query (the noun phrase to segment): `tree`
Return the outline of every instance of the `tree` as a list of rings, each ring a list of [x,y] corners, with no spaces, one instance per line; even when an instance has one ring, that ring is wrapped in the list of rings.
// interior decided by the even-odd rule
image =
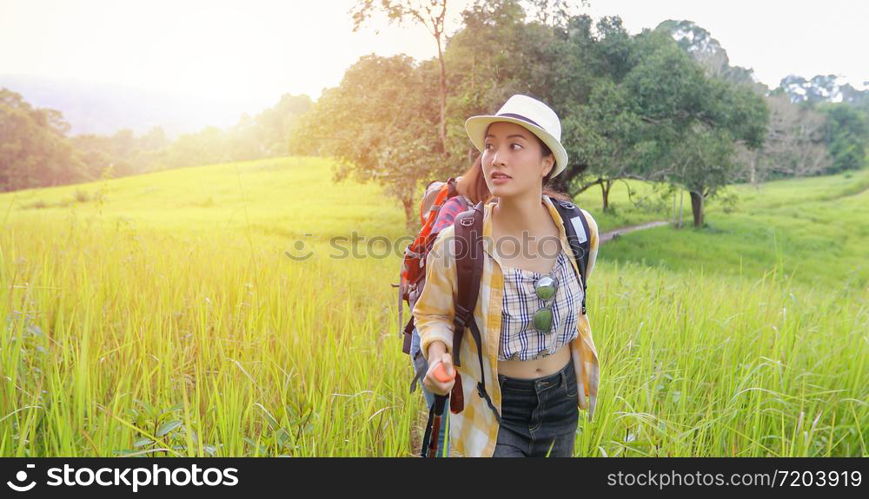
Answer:
[[[437,103],[428,98],[427,83],[435,70],[433,62],[418,64],[404,54],[386,58],[371,54],[363,57],[347,70],[339,86],[325,91],[310,112],[301,117],[291,143],[292,150],[333,157],[339,162],[334,179],[339,181],[351,176],[362,182],[374,181],[385,187],[386,193],[401,201],[404,210],[408,229],[412,230],[416,223],[415,194],[422,180],[431,178],[431,172],[442,160],[436,148]]]
[[[133,175],[145,172],[159,164],[164,153],[171,144],[161,127],[154,127],[141,136],[136,138],[132,130],[122,129],[112,135],[82,134],[71,137],[71,142],[85,166],[88,179],[97,179],[104,178],[109,167],[111,176],[118,177]]]
[[[587,163],[598,179],[577,189],[570,194],[575,195],[596,184],[600,185],[602,193],[602,210],[609,211],[608,195],[613,184],[616,180],[624,178],[641,178],[639,170],[649,144],[644,143],[642,129],[646,124],[637,112],[625,88],[617,85],[610,80],[602,79],[597,84],[592,92],[588,105],[581,107],[567,118],[565,125],[568,133],[565,137],[565,142],[573,145],[573,153],[582,161]]]
[[[782,176],[805,176],[819,174],[831,166],[832,160],[825,143],[825,116],[808,105],[791,103],[786,94],[780,92],[763,97],[770,112],[769,123],[763,146],[754,151],[738,146],[736,151],[743,166],[737,180],[745,180],[754,185],[765,180]]]
[[[819,107],[827,117],[825,138],[833,161],[831,172],[835,173],[843,171],[862,168],[866,163],[865,145],[869,136],[869,126],[864,115],[853,107],[846,104],[827,104]]]
[[[566,106],[567,112],[563,127],[564,141],[572,164],[562,176],[567,177],[569,193],[574,196],[596,185],[600,185],[604,210],[609,208],[608,196],[614,181],[630,178],[654,182],[668,180],[676,172],[670,152],[679,142],[680,133],[701,117],[702,92],[705,79],[700,67],[681,52],[670,37],[660,32],[646,32],[633,38],[625,31],[619,18],[602,18],[596,25],[597,35],[574,49],[586,55],[586,65],[596,77],[587,101]],[[589,21],[579,18],[573,21],[579,34],[590,25]]]
[[[463,26],[449,41],[445,56],[448,69],[447,132],[450,147],[445,164],[454,169],[457,164],[470,164],[478,152],[468,140],[464,126],[467,116],[493,113],[512,95],[518,93],[530,95],[551,103],[554,107],[552,90],[560,87],[555,83],[567,73],[554,71],[559,54],[554,48],[557,42],[553,28],[539,23],[524,23],[526,14],[518,0],[494,0],[486,2],[477,2],[462,12]]]
[[[298,95],[284,94],[275,106],[265,110],[255,117],[258,127],[262,130],[260,139],[263,144],[266,155],[271,156],[283,155],[287,153],[289,140],[294,121],[301,115],[311,109],[313,102],[308,95]]]
[[[709,97],[704,103],[703,118],[694,121],[687,133],[680,134],[680,143],[672,149],[673,161],[679,166],[672,178],[687,189],[691,196],[694,227],[701,227],[704,223],[704,201],[714,196],[726,185],[734,180],[738,174],[739,167],[735,160],[735,146],[739,144],[750,150],[756,150],[763,145],[769,117],[768,109],[760,96],[746,86],[735,86],[722,80],[711,79],[706,82],[706,93]]]
[[[447,61],[445,55],[447,40],[445,29],[448,13],[448,0],[367,0],[359,0],[351,10],[354,33],[377,12],[385,14],[390,22],[402,23],[411,22],[421,25],[428,30],[434,39],[437,47],[437,58],[439,70],[438,79],[439,83],[438,92],[440,118],[438,124],[439,152],[450,155],[448,124],[448,98],[451,92],[448,81]],[[571,2],[564,0],[525,0],[526,7],[535,13],[536,18],[542,25],[553,26],[563,26],[574,10]],[[497,14],[521,12],[520,22],[525,20],[525,11],[520,0],[477,0],[462,14],[467,30],[470,18],[483,17],[493,13]],[[588,1],[582,0],[582,5],[587,5]]]
[[[567,32],[558,46],[562,55],[555,59],[562,62],[552,70],[563,73],[558,79],[554,100],[564,112],[562,123],[563,142],[570,158],[570,165],[558,178],[558,188],[574,196],[596,185],[601,186],[603,210],[609,210],[608,195],[614,182],[620,178],[636,177],[637,162],[643,147],[641,131],[645,125],[629,90],[621,84],[635,62],[631,55],[635,49],[633,41],[618,17],[605,17],[596,22],[593,35],[591,17],[579,16],[570,20]]]
[[[209,126],[198,132],[180,135],[165,151],[161,159],[162,164],[168,167],[177,167],[228,162],[233,160],[231,149],[233,145],[228,136],[227,132],[217,127]]]
[[[8,191],[36,187],[57,185],[74,182],[86,179],[84,167],[66,136],[69,126],[59,111],[33,107],[24,100],[21,95],[4,88],[0,92],[0,190]]]
[[[385,12],[390,22],[402,23],[410,21],[418,23],[424,26],[435,40],[437,47],[437,57],[439,65],[439,91],[440,117],[438,125],[438,135],[440,143],[440,152],[444,154],[447,150],[446,120],[447,78],[446,67],[444,62],[445,24],[447,13],[447,0],[380,0],[379,6],[374,0],[360,0],[351,11],[353,20],[353,32],[357,31],[361,25],[377,11]]]
[[[577,14],[577,7],[582,6],[587,7],[589,4],[588,0],[581,0],[578,5],[568,0],[528,0],[529,8],[533,13],[536,20],[542,24],[556,27],[565,28],[569,22],[569,20]]]
[[[715,195],[719,189],[729,182],[736,167],[734,160],[734,141],[728,130],[711,128],[695,123],[693,133],[686,133],[682,141],[673,151],[673,165],[675,169],[673,176],[690,194],[694,227],[702,227],[704,223],[704,208],[705,200]]]
[[[688,189],[691,194],[695,228],[702,226],[704,200],[716,194],[721,187],[734,178],[738,165],[731,159],[734,154],[733,143],[739,141],[751,150],[761,146],[765,137],[768,120],[768,111],[761,97],[748,87],[705,76],[703,69],[679,48],[666,34],[659,32],[645,32],[638,38],[639,48],[634,55],[643,57],[625,77],[624,83],[634,97],[636,107],[643,120],[654,126],[645,128],[647,140],[654,143],[651,157],[647,156],[643,177],[661,176]],[[725,144],[730,140],[730,148]]]

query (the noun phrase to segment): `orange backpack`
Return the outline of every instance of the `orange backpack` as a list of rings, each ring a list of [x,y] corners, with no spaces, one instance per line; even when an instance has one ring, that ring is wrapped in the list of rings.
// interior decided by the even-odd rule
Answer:
[[[437,218],[440,209],[447,200],[457,195],[456,180],[453,176],[445,182],[437,181],[430,183],[426,190],[420,205],[420,219],[422,226],[413,242],[406,247],[400,274],[400,283],[392,286],[399,288],[398,304],[399,308],[399,328],[404,337],[402,352],[409,354],[414,326],[413,315],[402,330],[403,314],[403,306],[402,302],[406,302],[411,311],[424,286],[426,270],[426,257],[436,239],[437,233],[432,233],[432,228]]]

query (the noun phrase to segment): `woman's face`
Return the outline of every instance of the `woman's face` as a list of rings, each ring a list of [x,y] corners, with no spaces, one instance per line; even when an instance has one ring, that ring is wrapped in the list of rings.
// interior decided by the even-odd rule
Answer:
[[[482,155],[482,166],[485,179],[491,194],[498,197],[508,197],[535,189],[542,190],[542,180],[554,166],[554,159],[552,155],[541,157],[542,152],[541,145],[536,136],[522,126],[508,122],[495,122],[489,125],[484,141],[484,149]]]

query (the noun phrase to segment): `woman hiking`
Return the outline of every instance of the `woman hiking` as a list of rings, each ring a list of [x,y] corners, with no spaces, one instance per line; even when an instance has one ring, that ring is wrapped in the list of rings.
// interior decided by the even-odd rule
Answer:
[[[484,252],[482,277],[473,317],[481,332],[482,366],[479,361],[476,342],[467,334],[460,347],[461,367],[453,366],[454,300],[457,292],[454,225],[442,229],[427,257],[425,286],[412,311],[420,337],[420,348],[429,365],[422,383],[430,392],[446,396],[454,386],[456,370],[460,374],[465,409],[449,416],[449,456],[572,456],[580,408],[588,410],[589,420],[594,414],[599,378],[598,360],[588,319],[580,306],[584,294],[576,261],[553,200],[566,198],[543,188],[546,183],[565,169],[568,155],[560,142],[561,129],[559,117],[544,103],[525,95],[514,95],[493,115],[472,116],[464,124],[472,144],[480,150],[483,175],[493,198],[484,204],[482,234]],[[582,209],[588,224],[589,252],[586,279],[590,276],[598,250],[598,227],[589,213]],[[476,389],[482,379],[485,392]],[[444,371],[451,379],[442,382]]]

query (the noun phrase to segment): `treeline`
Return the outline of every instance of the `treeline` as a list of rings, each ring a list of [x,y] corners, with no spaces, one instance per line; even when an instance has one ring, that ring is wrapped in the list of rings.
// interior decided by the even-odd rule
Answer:
[[[631,36],[616,16],[595,21],[586,15],[569,15],[558,0],[481,0],[462,13],[463,25],[455,35],[443,41],[440,20],[445,2],[401,2],[388,0],[377,4],[360,0],[353,17],[359,24],[369,18],[379,6],[391,20],[424,23],[442,49],[437,58],[419,62],[401,54],[393,57],[365,56],[348,69],[340,85],[325,92],[309,113],[301,117],[299,131],[292,137],[295,152],[333,156],[341,163],[335,177],[379,181],[404,206],[408,225],[413,226],[418,184],[465,170],[476,153],[466,138],[463,123],[469,115],[495,112],[510,95],[523,92],[548,102],[562,118],[562,139],[571,160],[565,172],[555,178],[553,187],[574,195],[597,185],[601,190],[603,208],[608,209],[608,194],[616,181],[637,178],[667,189],[684,189],[690,194],[695,227],[703,225],[703,204],[729,183],[742,180],[757,181],[779,175],[808,175],[862,167],[865,163],[866,113],[841,105],[798,107],[774,94],[769,96],[748,78],[735,82],[751,72],[734,68],[716,75],[679,46],[666,26]]]
[[[615,182],[624,179],[641,179],[668,191],[681,190],[690,194],[695,226],[703,226],[703,204],[732,182],[759,182],[774,178],[832,173],[865,167],[869,117],[868,104],[793,103],[781,89],[772,92],[751,79],[751,71],[722,63],[722,57],[703,58],[674,38],[674,31],[693,24],[667,22],[636,35],[628,34],[617,16],[596,20],[567,12],[563,0],[479,0],[461,13],[461,28],[449,38],[443,33],[447,2],[440,0],[360,2],[352,13],[355,28],[364,25],[380,8],[390,21],[423,23],[433,36],[439,55],[421,62],[404,55],[363,57],[347,70],[339,86],[325,90],[315,104],[306,96],[285,95],[277,105],[253,117],[245,116],[231,129],[210,128],[169,141],[159,127],[137,137],[126,129],[111,136],[83,135],[67,137],[69,127],[57,111],[33,108],[12,91],[0,90],[0,189],[7,190],[84,181],[110,175],[121,176],[167,168],[294,154],[328,156],[337,160],[336,181],[351,176],[361,181],[375,181],[404,206],[407,223],[412,226],[420,184],[464,171],[477,154],[465,136],[464,121],[470,115],[494,112],[512,93],[530,94],[550,104],[562,118],[562,139],[571,160],[565,172],[554,179],[553,188],[575,195],[593,187],[600,189],[603,209],[609,209],[608,195]]]
[[[0,190],[6,191],[83,182],[109,177],[120,177],[171,168],[287,155],[289,138],[294,120],[313,106],[309,96],[284,95],[276,105],[254,116],[243,115],[236,125],[227,129],[208,127],[198,132],[181,135],[171,141],[159,126],[138,137],[128,128],[111,135],[83,134],[68,137],[70,127],[58,110],[34,108],[17,93],[4,88],[0,92]]]
[[[659,24],[656,30],[670,33],[680,47],[702,66],[707,76],[720,79],[738,85],[748,86],[763,96],[771,115],[764,144],[752,153],[738,147],[738,162],[740,166],[734,181],[758,182],[778,178],[836,173],[861,167],[865,163],[869,108],[869,91],[860,91],[847,84],[839,86],[834,75],[818,75],[810,80],[794,75],[783,78],[778,87],[772,90],[765,85],[755,81],[751,69],[730,65],[726,50],[703,28],[690,21],[667,20]]]

